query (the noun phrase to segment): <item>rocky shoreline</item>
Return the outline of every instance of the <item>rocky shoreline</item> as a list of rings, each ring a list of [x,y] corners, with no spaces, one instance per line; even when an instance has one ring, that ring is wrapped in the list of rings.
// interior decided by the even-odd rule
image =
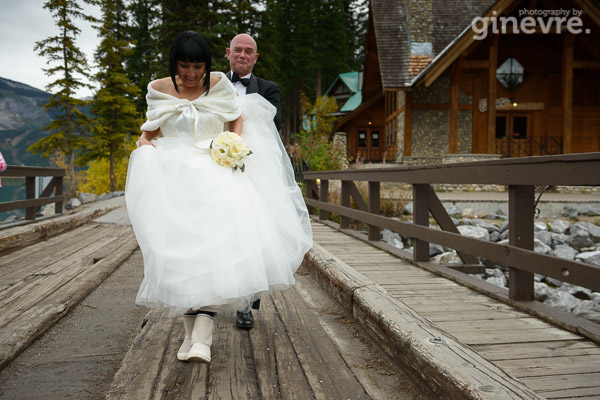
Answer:
[[[579,208],[570,205],[563,208],[562,215],[542,221],[534,221],[534,251],[543,254],[547,254],[600,267],[600,228],[599,224],[600,208],[588,207]],[[548,277],[535,274],[535,300],[600,324],[600,293]],[[502,244],[508,244],[508,217],[501,211],[478,218],[472,209],[461,209],[456,206],[447,206],[446,210],[462,235]],[[508,287],[508,269],[486,260],[481,260],[486,267],[485,274],[472,275],[500,287]],[[430,244],[430,260],[443,264],[462,263],[456,252],[436,244]],[[388,230],[382,230],[383,241],[396,247],[412,251],[412,245],[410,240]],[[403,214],[412,215],[412,203],[403,209]],[[593,220],[594,224],[584,219]]]

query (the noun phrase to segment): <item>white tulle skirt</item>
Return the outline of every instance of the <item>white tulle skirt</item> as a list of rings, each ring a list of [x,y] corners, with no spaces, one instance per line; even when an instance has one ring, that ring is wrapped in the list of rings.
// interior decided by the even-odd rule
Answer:
[[[190,309],[230,306],[239,309],[265,294],[294,284],[294,273],[301,263],[304,255],[312,246],[312,235],[307,210],[300,191],[294,180],[290,162],[272,122],[272,106],[257,94],[241,97],[243,124],[242,138],[254,153],[246,159],[245,173],[218,165],[210,156],[208,149],[198,148],[191,138],[160,138],[155,141],[156,147],[144,146],[132,151],[127,178],[126,200],[129,216],[144,259],[144,278],[136,299],[137,304],[149,306],[157,305],[172,308],[173,314]]]

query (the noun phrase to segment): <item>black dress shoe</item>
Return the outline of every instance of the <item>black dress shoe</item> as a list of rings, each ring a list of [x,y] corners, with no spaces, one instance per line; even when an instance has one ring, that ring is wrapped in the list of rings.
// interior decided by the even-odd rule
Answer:
[[[237,328],[249,330],[253,328],[254,326],[254,319],[251,311],[245,312],[237,311],[237,313],[236,324]]]

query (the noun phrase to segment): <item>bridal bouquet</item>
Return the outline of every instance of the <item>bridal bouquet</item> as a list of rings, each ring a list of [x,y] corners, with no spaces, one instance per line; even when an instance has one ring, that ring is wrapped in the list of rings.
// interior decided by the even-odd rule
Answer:
[[[248,155],[252,154],[252,151],[245,145],[240,136],[233,132],[226,131],[221,133],[215,138],[212,141],[210,145],[210,153],[213,160],[214,160],[220,165],[232,168],[234,170],[240,169],[243,173],[245,168],[244,161]]]

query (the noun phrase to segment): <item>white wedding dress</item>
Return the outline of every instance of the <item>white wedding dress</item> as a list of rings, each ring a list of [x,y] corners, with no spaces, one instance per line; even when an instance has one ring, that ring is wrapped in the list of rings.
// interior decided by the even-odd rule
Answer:
[[[148,118],[141,130],[150,131],[161,128],[162,137],[153,140],[154,146],[142,146],[133,151],[130,158],[126,189],[127,208],[144,260],[144,278],[135,303],[148,306],[157,305],[171,308],[173,314],[192,308],[232,306],[239,309],[270,291],[284,289],[294,284],[294,273],[301,263],[304,255],[312,246],[312,234],[308,214],[301,192],[294,179],[292,167],[273,122],[275,108],[258,93],[237,98],[235,89],[223,73],[212,72],[222,79],[210,89],[208,96],[203,95],[192,101],[177,98],[148,87]],[[236,119],[241,113],[243,121],[242,138],[253,153],[246,158],[244,172],[219,165],[210,156],[208,147],[211,140],[226,128],[224,123]]]

